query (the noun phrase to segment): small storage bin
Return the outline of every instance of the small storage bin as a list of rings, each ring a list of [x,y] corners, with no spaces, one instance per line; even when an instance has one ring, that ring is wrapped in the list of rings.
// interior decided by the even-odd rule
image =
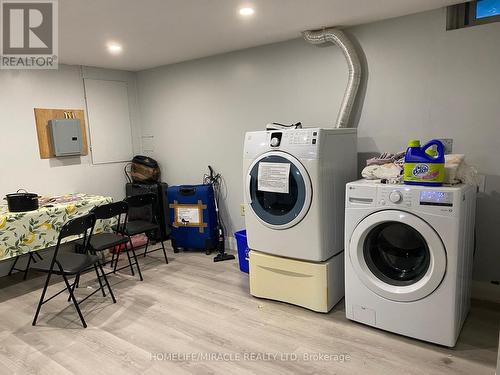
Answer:
[[[242,272],[249,273],[249,248],[247,242],[246,230],[241,230],[234,233],[236,239],[237,245],[238,255],[239,267]]]

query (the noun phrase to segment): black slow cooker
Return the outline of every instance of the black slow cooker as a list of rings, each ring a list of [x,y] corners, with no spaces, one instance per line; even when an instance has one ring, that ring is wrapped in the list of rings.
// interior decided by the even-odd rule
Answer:
[[[10,212],[21,212],[37,210],[39,207],[39,198],[38,194],[32,193],[28,193],[25,189],[23,193],[21,188],[16,193],[8,194],[3,198],[7,200],[8,208]]]

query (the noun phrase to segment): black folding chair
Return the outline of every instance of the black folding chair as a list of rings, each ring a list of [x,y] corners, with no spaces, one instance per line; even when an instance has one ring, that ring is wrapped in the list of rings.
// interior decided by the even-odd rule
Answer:
[[[144,234],[148,237],[144,252],[144,257],[149,253],[157,251],[160,249],[156,249],[148,251],[148,247],[150,240],[148,234],[153,232],[160,231],[159,223],[154,206],[157,198],[154,193],[149,193],[127,197],[125,200],[128,204],[129,209],[133,208],[150,207],[152,214],[152,221],[140,220],[131,220],[128,216],[125,224],[119,231],[119,232],[128,236],[128,237],[139,234]],[[168,260],[163,240],[160,241],[166,263],[168,264]],[[134,252],[134,247],[130,239],[130,245],[133,252]]]
[[[96,221],[95,214],[88,214],[68,221],[61,229],[54,253],[51,259],[45,259],[33,265],[31,268],[48,274],[36,311],[32,324],[35,325],[41,309],[42,305],[51,300],[60,294],[67,290],[85,329],[87,325],[81,312],[79,305],[88,298],[99,291],[105,296],[104,284],[100,281],[102,276],[114,304],[116,301],[104,271],[97,255],[88,253],[88,247]],[[77,281],[81,273],[91,268],[92,266],[95,270],[100,287],[96,290],[78,302],[74,295],[74,289]],[[83,236],[84,253],[59,253],[62,240],[72,236]],[[57,275],[61,275],[67,287],[45,300],[45,297],[50,280],[53,274]],[[76,276],[73,285],[69,285],[68,276]]]
[[[16,268],[15,265],[16,267],[17,262],[21,255],[17,256],[14,261],[10,269],[8,274],[9,276],[15,271],[23,272],[24,273],[23,280],[26,280],[27,278],[30,267],[30,265],[32,261],[35,263],[38,261],[34,258],[38,258],[38,260],[43,260],[43,258],[39,253],[30,251],[28,254],[28,261],[26,266],[25,269]]]
[[[112,268],[115,260],[115,254],[119,257],[120,251],[120,247],[123,246],[128,258],[129,265],[118,269],[116,267],[117,261],[115,264],[113,272],[129,267],[132,275],[132,276],[136,276],[133,267],[135,265],[141,281],[143,280],[143,278],[135,251],[132,246],[131,250],[133,257],[133,262],[127,245],[130,241],[129,237],[122,234],[119,234],[123,228],[127,219],[128,211],[128,205],[126,201],[121,201],[94,207],[91,211],[95,216],[97,220],[108,220],[113,218],[117,218],[117,223],[115,226],[115,232],[94,234],[90,240],[89,245],[89,250],[94,254],[110,249],[114,250],[112,254],[111,264]],[[83,245],[83,240],[81,239],[75,242],[81,249]]]

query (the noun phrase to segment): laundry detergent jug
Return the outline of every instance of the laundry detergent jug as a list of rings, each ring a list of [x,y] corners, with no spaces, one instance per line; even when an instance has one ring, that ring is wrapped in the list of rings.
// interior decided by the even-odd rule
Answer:
[[[423,146],[420,146],[420,141],[416,140],[409,141],[407,150],[405,155],[404,172],[404,183],[412,185],[441,186],[444,182],[445,170],[444,146],[442,142],[438,140],[432,140]]]

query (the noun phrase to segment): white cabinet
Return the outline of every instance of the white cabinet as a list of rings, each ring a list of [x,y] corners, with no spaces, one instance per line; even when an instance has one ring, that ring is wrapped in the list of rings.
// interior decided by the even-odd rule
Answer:
[[[129,99],[127,82],[107,80],[89,79],[85,78],[84,83],[89,127],[92,162],[96,164],[129,161],[133,155],[131,122],[130,118]]]

